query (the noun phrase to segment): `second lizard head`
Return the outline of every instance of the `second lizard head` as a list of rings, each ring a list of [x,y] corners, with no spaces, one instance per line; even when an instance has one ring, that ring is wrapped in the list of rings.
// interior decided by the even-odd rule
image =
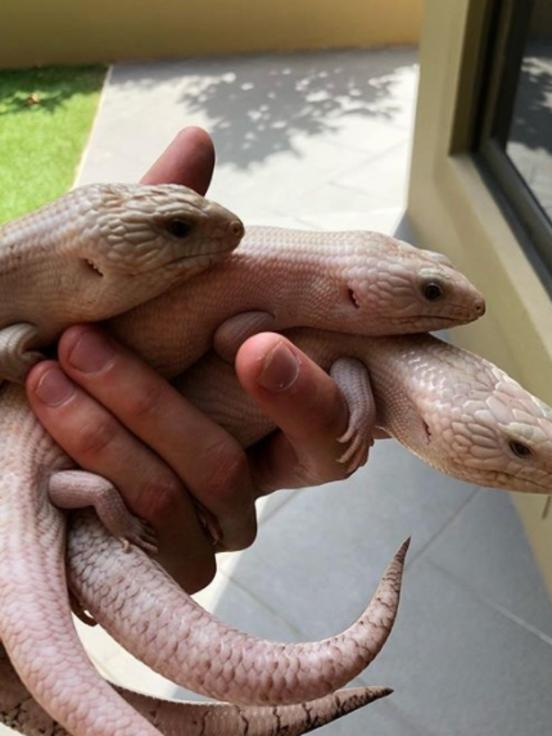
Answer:
[[[336,263],[343,286],[342,300],[344,309],[348,309],[347,320],[351,320],[350,308],[357,311],[355,331],[362,333],[363,320],[370,324],[369,334],[379,334],[373,327],[375,321],[381,325],[380,334],[390,334],[422,332],[445,328],[473,321],[485,313],[485,300],[473,284],[442,255],[417,248],[391,237],[377,233],[355,233],[341,268]]]

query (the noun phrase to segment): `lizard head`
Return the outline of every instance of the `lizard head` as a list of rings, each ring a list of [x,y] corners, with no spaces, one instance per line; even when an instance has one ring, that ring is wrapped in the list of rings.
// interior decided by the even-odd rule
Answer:
[[[105,185],[89,185],[76,190],[72,206],[78,208],[78,223],[84,222],[85,238],[81,227],[77,238],[68,233],[65,250],[74,255],[85,300],[90,292],[98,303],[102,295],[109,294],[110,298],[120,298],[124,310],[158,294],[220,260],[240,243],[244,230],[241,221],[233,214],[219,205],[206,199],[187,187],[172,184],[150,185],[109,184]]]
[[[464,275],[456,269],[444,255],[418,249],[394,238],[377,233],[367,232],[350,250],[343,280],[346,284],[344,297],[358,313],[358,321],[362,321],[362,314],[369,314],[373,324],[374,316],[379,317],[383,334],[431,331],[469,322],[483,315],[485,311],[485,303],[483,297]]]
[[[523,492],[552,493],[552,409],[491,363],[469,353],[448,346],[449,357],[437,368],[427,371],[423,385],[419,384],[415,394],[423,397],[418,410],[422,419],[414,451],[434,466],[449,474],[474,484]]]

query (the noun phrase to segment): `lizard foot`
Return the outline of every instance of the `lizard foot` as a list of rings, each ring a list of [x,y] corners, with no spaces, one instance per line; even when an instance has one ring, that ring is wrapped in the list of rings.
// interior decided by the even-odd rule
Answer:
[[[126,552],[130,551],[131,545],[135,545],[151,555],[158,553],[157,538],[153,527],[147,522],[129,513],[124,525],[127,530],[122,530],[121,534],[116,535],[122,543],[123,549]]]
[[[93,627],[97,625],[97,621],[86,610],[78,598],[70,588],[68,591],[70,607],[74,615],[85,624],[88,626]]]
[[[337,460],[341,464],[345,465],[349,474],[366,463],[370,449],[374,441],[373,435],[376,419],[375,404],[366,367],[362,362],[352,358],[345,357],[338,360],[332,365],[330,373],[342,392],[349,410],[349,416],[348,425],[345,432],[336,439],[341,444],[349,444]]]
[[[52,503],[60,508],[67,509],[74,509],[93,506],[103,524],[113,536],[122,541],[123,547],[127,551],[133,543],[149,554],[155,554],[158,550],[155,531],[150,524],[131,513],[125,505],[116,487],[108,480],[91,472],[79,470],[68,470],[54,473],[49,480],[48,492]]]

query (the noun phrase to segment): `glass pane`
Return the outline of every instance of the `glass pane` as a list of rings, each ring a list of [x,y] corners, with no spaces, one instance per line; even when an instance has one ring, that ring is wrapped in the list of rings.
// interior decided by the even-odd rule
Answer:
[[[529,31],[524,49],[519,79],[514,103],[512,120],[506,147],[507,154],[526,182],[533,194],[547,214],[548,218],[552,219],[552,0],[536,0],[531,14]]]

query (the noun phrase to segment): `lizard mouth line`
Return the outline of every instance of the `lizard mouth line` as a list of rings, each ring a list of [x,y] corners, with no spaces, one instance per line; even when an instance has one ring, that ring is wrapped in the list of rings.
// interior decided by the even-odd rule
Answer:
[[[167,263],[167,266],[173,266],[186,263],[186,262],[191,260],[195,260],[200,263],[203,263],[205,259],[208,259],[217,257],[221,258],[226,255],[229,251],[214,250],[214,251],[189,255],[179,257],[172,260]]]
[[[543,484],[533,480],[528,479],[509,473],[502,471],[486,471],[482,470],[481,472],[484,479],[494,480],[499,473],[506,481],[512,481],[512,488],[515,488],[520,481],[533,489],[526,492],[530,492],[550,494],[552,490],[552,482],[548,485]],[[453,460],[452,465],[461,471],[465,470],[465,466],[460,462]],[[476,482],[480,485],[485,485],[485,483],[481,483],[478,481],[467,480],[467,482]],[[506,488],[509,486],[500,483],[499,488]],[[488,483],[492,487],[497,487],[496,483]],[[466,480],[464,473],[463,479]]]

